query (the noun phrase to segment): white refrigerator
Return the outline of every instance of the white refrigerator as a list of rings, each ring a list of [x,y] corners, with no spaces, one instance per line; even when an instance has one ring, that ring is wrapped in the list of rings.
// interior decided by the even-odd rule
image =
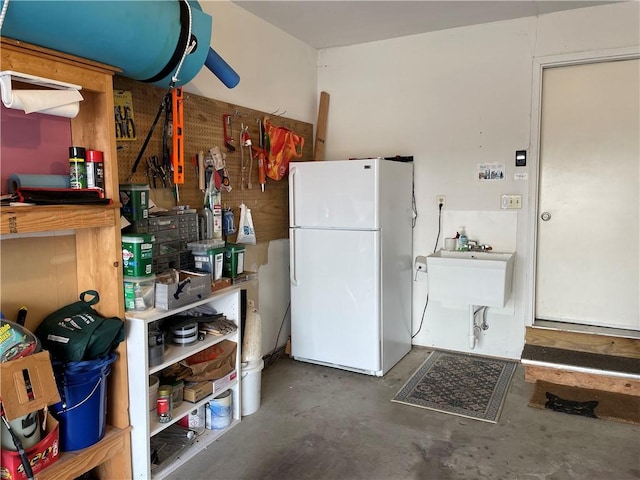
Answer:
[[[299,162],[290,163],[289,182],[291,324],[291,349],[294,359],[377,376],[382,376],[410,351],[411,345],[411,323],[413,188],[413,163],[374,158],[372,159]]]

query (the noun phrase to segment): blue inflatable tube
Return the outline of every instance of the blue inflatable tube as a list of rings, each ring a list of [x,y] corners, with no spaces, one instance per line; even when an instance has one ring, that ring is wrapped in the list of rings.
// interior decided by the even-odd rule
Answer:
[[[29,1],[9,0],[2,29],[3,36],[38,45],[121,68],[125,77],[168,88],[179,64],[187,42],[196,41],[196,47],[185,59],[179,72],[175,86],[181,86],[193,79],[205,64],[227,87],[232,88],[238,84],[240,76],[209,46],[212,29],[212,18],[203,12],[197,1],[176,0],[118,1],[63,0],[53,1]],[[188,38],[189,18],[191,18],[191,38]]]
[[[205,66],[219,78],[225,86],[231,89],[235,87],[239,82],[240,78],[238,74],[210,47],[207,57],[205,61]]]

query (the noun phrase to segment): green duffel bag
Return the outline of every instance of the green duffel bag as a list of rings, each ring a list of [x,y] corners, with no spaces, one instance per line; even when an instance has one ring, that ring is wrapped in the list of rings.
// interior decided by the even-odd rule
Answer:
[[[44,349],[48,350],[54,359],[65,362],[74,361],[92,360],[112,352],[125,337],[125,324],[119,317],[104,317],[91,307],[99,302],[98,291],[88,290],[80,294],[80,300],[65,306],[47,316],[37,328],[35,334],[40,340]]]

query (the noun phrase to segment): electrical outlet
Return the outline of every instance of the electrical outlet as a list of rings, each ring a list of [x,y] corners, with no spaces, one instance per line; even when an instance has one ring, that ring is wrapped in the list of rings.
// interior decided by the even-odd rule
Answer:
[[[437,198],[437,206],[440,208],[441,205],[443,210],[445,207],[446,201],[446,197],[443,195],[439,195],[435,198]]]

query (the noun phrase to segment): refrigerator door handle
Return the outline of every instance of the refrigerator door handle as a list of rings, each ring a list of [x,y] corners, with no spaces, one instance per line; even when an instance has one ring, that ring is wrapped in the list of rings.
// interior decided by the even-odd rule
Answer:
[[[292,286],[298,286],[298,282],[296,276],[295,248],[296,244],[295,238],[296,234],[296,229],[291,229],[290,240],[290,282]]]
[[[291,227],[297,226],[296,219],[296,212],[295,214],[296,206],[296,178],[298,174],[296,168],[292,167],[290,170],[290,176],[289,180],[290,184],[290,195],[289,199],[290,211],[290,219]]]

